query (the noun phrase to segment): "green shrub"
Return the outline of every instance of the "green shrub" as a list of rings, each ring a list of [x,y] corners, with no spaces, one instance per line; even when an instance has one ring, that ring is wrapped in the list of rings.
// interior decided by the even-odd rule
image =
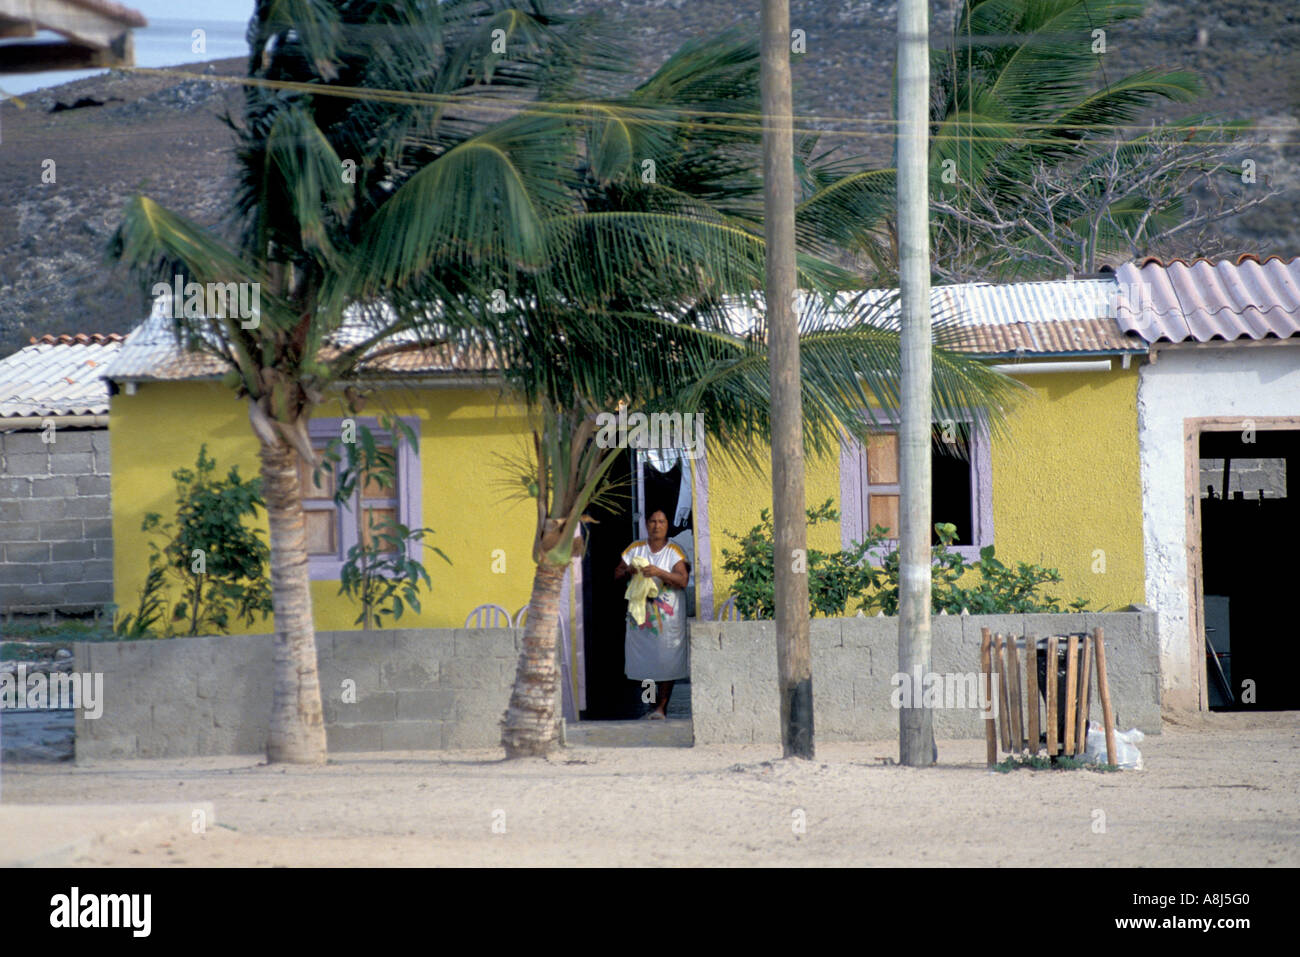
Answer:
[[[774,600],[773,526],[770,512],[765,508],[760,514],[760,523],[743,535],[726,532],[740,544],[737,550],[723,549],[723,568],[736,576],[733,592],[738,613],[746,619],[771,619],[775,617]],[[869,542],[847,551],[824,552],[811,548],[807,550],[806,563],[808,578],[810,615],[841,616],[852,599],[878,587],[878,571],[862,559],[873,543]],[[838,522],[840,516],[828,500],[821,506],[807,511],[808,525],[814,527],[825,522]]]
[[[273,611],[268,568],[270,554],[261,529],[247,527],[243,522],[257,517],[259,507],[264,507],[260,479],[243,480],[234,466],[222,480],[216,477],[216,462],[206,454],[206,444],[200,448],[194,469],[182,468],[171,473],[177,484],[176,511],[173,521],[165,521],[159,513],[147,513],[141,530],[153,533],[148,573],[137,611],[126,615],[116,626],[119,636],[137,638],[155,634],[155,628],[162,625],[168,638],[180,628],[185,634],[228,633],[233,620],[251,624],[256,616],[266,617]],[[164,614],[163,585],[168,578],[180,586],[180,598],[172,604],[170,616]]]
[[[159,562],[151,557],[150,568],[145,582],[138,593],[139,601],[136,611],[127,613],[114,624],[114,631],[117,637],[130,640],[146,638],[156,635],[155,628],[164,623],[166,604],[161,595],[165,586],[163,567]]]
[[[1058,570],[1021,562],[1010,568],[996,558],[993,545],[982,548],[978,562],[969,563],[948,548],[956,541],[956,528],[950,523],[938,523],[934,526],[941,543],[932,548],[932,612],[984,614],[1083,611],[1089,606],[1085,599],[1076,599],[1063,610],[1060,598],[1039,592],[1042,586],[1062,581]],[[878,568],[867,559],[887,541],[888,529],[875,525],[864,541],[834,552],[807,551],[810,615],[842,616],[855,600],[863,614],[898,614],[900,561],[897,548],[884,555]],[[723,549],[723,568],[734,575],[733,593],[738,614],[747,619],[774,619],[773,525],[768,509],[760,512],[760,523],[743,535],[726,532],[741,545],[738,550]],[[809,527],[840,520],[829,498],[823,505],[807,511]],[[958,583],[969,572],[978,573],[978,581],[967,587]]]

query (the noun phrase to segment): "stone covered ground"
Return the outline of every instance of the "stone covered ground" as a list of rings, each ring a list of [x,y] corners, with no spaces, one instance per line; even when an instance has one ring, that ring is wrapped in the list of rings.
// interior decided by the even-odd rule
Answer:
[[[986,770],[980,740],[940,741],[940,766],[922,771],[888,765],[897,743],[821,744],[814,762],[786,761],[775,746],[664,748],[570,747],[550,759],[504,762],[499,751],[339,755],[322,767],[267,766],[250,757],[111,762],[6,764],[0,784],[0,857],[11,863],[77,863],[90,866],[547,865],[757,865],[1300,866],[1300,714],[1280,714],[1171,716],[1162,734],[1145,739],[1141,772]]]

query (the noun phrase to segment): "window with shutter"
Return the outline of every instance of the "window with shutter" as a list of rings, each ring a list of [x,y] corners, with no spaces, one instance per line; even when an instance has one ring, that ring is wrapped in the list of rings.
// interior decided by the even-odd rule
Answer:
[[[987,435],[969,422],[948,422],[935,424],[932,447],[932,523],[950,523],[958,527],[955,549],[969,560],[977,559],[979,549],[993,542],[990,453]],[[892,549],[897,541],[901,498],[899,463],[899,439],[895,421],[884,421],[865,445],[854,440],[841,446],[841,535],[844,548],[864,539],[869,530],[878,525],[887,529]],[[932,532],[932,544],[939,544],[938,536]]]
[[[374,533],[380,531],[386,522],[395,521],[412,529],[421,528],[421,488],[418,453],[405,441],[396,441],[389,432],[379,429],[377,420],[358,418],[355,424],[368,427],[380,448],[395,452],[395,481],[389,483],[374,475],[365,475],[348,503],[341,507],[334,500],[334,476],[331,470],[319,469],[314,479],[312,467],[300,461],[299,466],[311,578],[321,580],[338,580],[349,549],[358,543],[369,544]],[[342,433],[343,419],[314,419],[308,425],[314,449],[323,450]],[[419,433],[418,419],[402,419]],[[419,543],[411,543],[412,557],[418,558]]]

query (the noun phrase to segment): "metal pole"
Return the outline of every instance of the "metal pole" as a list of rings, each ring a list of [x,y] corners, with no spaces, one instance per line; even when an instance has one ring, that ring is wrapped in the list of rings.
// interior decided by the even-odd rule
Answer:
[[[930,607],[931,603],[931,403],[930,257],[928,227],[928,151],[929,57],[927,0],[899,0],[898,29],[898,101],[897,190],[900,288],[902,317],[902,402],[900,431],[900,574],[899,671],[908,676],[929,674],[931,663]],[[925,767],[935,762],[932,712],[918,705],[900,710],[900,764]]]

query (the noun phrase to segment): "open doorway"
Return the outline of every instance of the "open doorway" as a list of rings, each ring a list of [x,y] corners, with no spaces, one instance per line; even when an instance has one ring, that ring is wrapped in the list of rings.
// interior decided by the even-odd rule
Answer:
[[[1237,429],[1199,432],[1199,510],[1206,679],[1205,702],[1214,710],[1288,710],[1300,708],[1300,644],[1295,641],[1296,626],[1291,597],[1295,579],[1295,531],[1300,525],[1300,429]]]
[[[641,683],[626,678],[624,652],[626,610],[625,583],[616,582],[613,575],[623,552],[632,542],[646,538],[645,515],[660,509],[669,517],[669,538],[685,551],[693,571],[685,594],[687,618],[695,616],[695,531],[692,459],[673,449],[622,451],[610,472],[617,493],[588,512],[596,521],[589,525],[583,564],[582,608],[586,662],[586,708],[580,713],[581,720],[629,720],[639,718],[646,709]],[[676,681],[668,706],[669,718],[689,717],[690,681]]]

